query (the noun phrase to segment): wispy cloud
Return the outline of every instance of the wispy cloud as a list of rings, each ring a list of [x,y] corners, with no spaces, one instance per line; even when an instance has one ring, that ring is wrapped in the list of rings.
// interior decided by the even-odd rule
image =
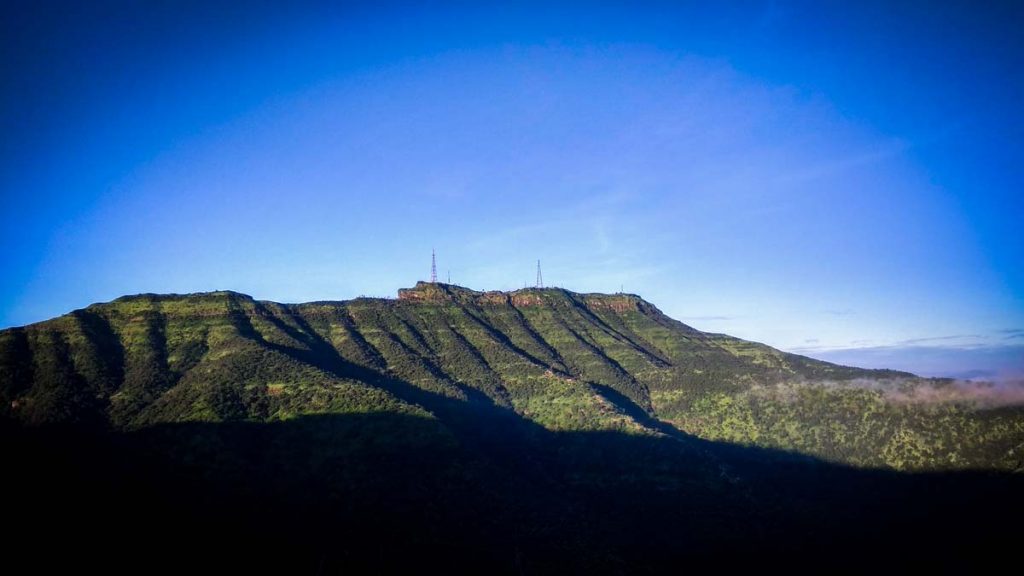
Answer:
[[[910,148],[910,144],[902,140],[893,140],[879,145],[875,149],[862,150],[840,157],[829,159],[818,164],[785,174],[779,179],[781,183],[788,184],[803,183],[826,178],[833,178],[855,169],[883,162],[901,155]]]
[[[932,337],[909,339],[896,342],[891,345],[897,347],[908,346],[933,342],[946,342],[955,340],[972,339],[983,338],[983,336],[976,334],[968,334],[966,335],[952,335]]]
[[[710,322],[715,321],[729,321],[737,318],[737,316],[727,316],[720,315],[716,316],[696,316],[682,317],[683,320],[688,321],[706,321]]]
[[[990,347],[996,344],[992,338],[981,334],[955,334],[930,337],[923,337],[892,341],[880,341],[872,339],[859,339],[851,340],[846,343],[834,343],[811,347],[795,348],[792,350],[848,350],[871,349],[879,350],[885,349],[924,348],[945,348],[966,349]],[[805,343],[813,343],[806,340]]]

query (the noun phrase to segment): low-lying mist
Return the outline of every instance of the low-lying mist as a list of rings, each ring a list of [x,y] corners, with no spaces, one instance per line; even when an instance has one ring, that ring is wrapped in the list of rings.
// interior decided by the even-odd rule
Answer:
[[[801,388],[820,387],[833,390],[856,389],[875,392],[887,401],[897,403],[922,404],[955,404],[984,409],[1024,405],[1024,379],[995,381],[987,381],[941,378],[883,378],[879,379],[860,378],[852,380],[830,381],[806,381],[788,382],[771,386],[759,386],[751,391],[756,395],[770,395],[773,399],[794,401],[799,398]]]
[[[1012,380],[993,382],[956,379],[931,379],[923,382],[882,391],[887,399],[896,402],[929,403],[951,403],[975,405],[980,408],[993,408],[1003,406],[1024,405],[1024,380]]]

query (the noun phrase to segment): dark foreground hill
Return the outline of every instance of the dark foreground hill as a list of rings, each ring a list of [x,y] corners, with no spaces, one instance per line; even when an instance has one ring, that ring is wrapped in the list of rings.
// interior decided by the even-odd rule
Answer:
[[[227,292],[180,296],[134,295],[38,324],[0,332],[0,412],[3,424],[5,522],[13,531],[14,560],[40,568],[101,567],[117,572],[177,568],[325,573],[436,568],[517,573],[558,571],[642,572],[781,563],[794,570],[976,567],[1009,558],[1020,533],[1022,409],[930,400],[949,382],[918,379],[908,374],[841,367],[684,326],[635,296],[578,294],[554,289],[485,294],[442,284],[420,284],[394,300],[372,299],[282,306]]]

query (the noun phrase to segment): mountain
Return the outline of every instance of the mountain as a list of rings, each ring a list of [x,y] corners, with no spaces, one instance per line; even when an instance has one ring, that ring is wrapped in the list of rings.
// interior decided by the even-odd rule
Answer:
[[[423,394],[503,409],[553,430],[614,430],[656,434],[668,427],[702,438],[791,450],[849,464],[907,469],[1018,468],[1024,428],[1021,410],[913,400],[915,393],[953,386],[952,381],[919,379],[908,373],[837,366],[724,335],[700,332],[661,313],[656,307],[634,295],[579,294],[559,289],[526,289],[513,292],[477,292],[453,285],[422,283],[399,291],[398,299],[369,299],[289,305],[258,301],[239,293],[219,292],[182,296],[139,295],[91,306],[47,322],[0,332],[0,416],[31,424],[89,421],[127,430],[169,422],[276,421],[307,414],[383,411],[433,416]]]
[[[51,534],[50,539],[17,541],[29,549],[68,548],[80,562],[133,571],[156,558],[213,558],[219,567],[315,573],[446,565],[515,573],[556,571],[644,572],[719,562],[851,557],[868,563],[886,555],[920,564],[908,551],[921,544],[961,553],[927,558],[946,569],[956,560],[997,559],[1014,532],[1004,527],[1019,518],[1024,419],[1022,408],[942,398],[957,383],[892,371],[842,367],[681,324],[634,294],[580,294],[558,289],[479,292],[452,285],[422,282],[393,298],[278,305],[233,292],[128,296],[33,325],[0,331],[0,423],[8,467],[0,492],[9,496],[9,516],[23,534]],[[96,520],[114,515],[116,528],[95,533]]]

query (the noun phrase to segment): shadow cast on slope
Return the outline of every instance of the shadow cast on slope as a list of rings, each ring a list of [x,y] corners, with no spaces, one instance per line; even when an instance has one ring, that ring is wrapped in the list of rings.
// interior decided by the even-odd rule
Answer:
[[[272,423],[198,423],[161,425],[129,433],[60,428],[3,428],[5,522],[14,529],[6,544],[36,568],[99,567],[115,572],[194,568],[308,574],[440,568],[504,573],[591,572],[653,572],[701,567],[735,568],[779,563],[794,571],[851,570],[907,566],[946,569],[1005,559],[1018,532],[1010,528],[1022,511],[1019,476],[979,473],[913,475],[853,469],[760,449],[610,432],[549,432],[502,410],[470,405],[458,422],[387,413],[313,416]]]

